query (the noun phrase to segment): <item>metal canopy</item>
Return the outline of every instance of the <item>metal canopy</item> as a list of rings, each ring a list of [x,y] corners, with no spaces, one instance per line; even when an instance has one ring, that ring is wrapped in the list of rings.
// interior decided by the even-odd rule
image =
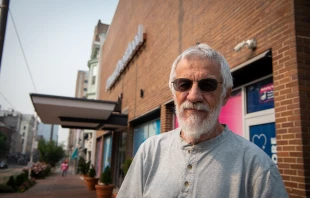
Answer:
[[[113,102],[115,101],[94,100],[79,98],[68,97],[47,95],[41,94],[37,94],[31,93],[30,96],[35,109],[42,122],[46,124],[55,124],[60,125],[64,128],[72,128],[85,129],[102,130],[107,129],[116,131],[121,130],[127,127],[128,116],[119,113],[121,108],[121,101]]]

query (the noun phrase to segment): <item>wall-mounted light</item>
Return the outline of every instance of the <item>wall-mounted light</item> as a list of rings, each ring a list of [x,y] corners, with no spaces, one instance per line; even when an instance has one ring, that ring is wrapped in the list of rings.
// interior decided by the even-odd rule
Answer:
[[[144,90],[142,89],[140,89],[140,97],[143,98],[144,96]]]
[[[236,52],[240,51],[242,47],[247,46],[249,50],[250,49],[252,50],[256,49],[257,45],[257,43],[255,39],[255,38],[251,39],[248,40],[244,41],[243,41],[237,45],[234,49]]]

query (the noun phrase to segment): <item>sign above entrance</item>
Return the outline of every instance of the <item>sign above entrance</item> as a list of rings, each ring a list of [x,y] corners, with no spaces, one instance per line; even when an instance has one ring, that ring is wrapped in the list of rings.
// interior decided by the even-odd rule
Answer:
[[[127,48],[122,58],[117,62],[116,67],[114,71],[111,76],[109,76],[106,82],[106,91],[110,89],[114,84],[122,72],[126,67],[128,64],[132,59],[143,43],[145,42],[146,38],[146,33],[144,33],[144,30],[143,25],[140,24],[138,27],[138,32],[132,41],[132,42],[129,43]]]

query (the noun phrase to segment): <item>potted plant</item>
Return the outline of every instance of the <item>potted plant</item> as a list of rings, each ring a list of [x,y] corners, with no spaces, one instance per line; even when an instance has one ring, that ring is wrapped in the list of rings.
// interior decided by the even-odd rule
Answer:
[[[97,198],[111,198],[114,186],[113,184],[112,186],[112,179],[111,170],[109,166],[107,166],[104,171],[105,172],[101,173],[100,179],[98,185],[95,186],[96,190]]]
[[[124,164],[121,165],[121,168],[124,174],[124,178],[127,173],[132,162],[132,161],[131,157],[130,159],[126,159],[124,163]]]
[[[84,179],[89,190],[95,190],[95,186],[98,182],[98,180],[100,179],[96,178],[95,179],[96,173],[95,169],[93,165],[91,165],[91,167],[86,177],[84,177]]]
[[[82,157],[80,157],[78,164],[78,170],[77,172],[81,174],[82,176],[83,174],[83,180],[84,178],[85,176],[86,178],[88,171],[89,173],[90,161],[86,163],[86,160]]]

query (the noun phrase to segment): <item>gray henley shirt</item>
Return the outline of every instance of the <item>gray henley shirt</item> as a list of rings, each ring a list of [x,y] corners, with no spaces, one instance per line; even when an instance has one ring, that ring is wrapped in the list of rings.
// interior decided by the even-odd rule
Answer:
[[[265,153],[253,143],[233,133],[226,127],[224,131],[218,136],[210,140],[194,145],[189,144],[180,137],[180,128],[155,136],[148,138],[140,147],[132,163],[118,194],[117,198],[156,198],[191,197],[195,198],[206,197],[214,198],[237,197],[255,197],[266,198],[275,197],[277,198],[288,197],[287,193],[277,167]]]

